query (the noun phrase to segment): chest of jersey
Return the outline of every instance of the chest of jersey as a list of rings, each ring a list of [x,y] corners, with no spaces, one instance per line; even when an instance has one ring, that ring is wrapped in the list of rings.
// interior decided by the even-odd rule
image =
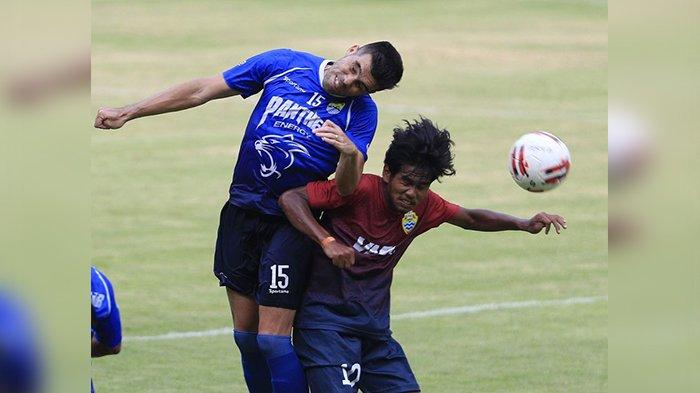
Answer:
[[[314,75],[307,71],[301,70],[282,75],[274,80],[266,83],[254,115],[257,130],[261,129],[265,132],[273,132],[282,134],[290,132],[307,139],[314,140],[319,140],[311,131],[323,125],[324,121],[329,120],[345,130],[347,129],[348,114],[352,104],[352,100],[334,97],[327,94],[317,82],[313,81]]]

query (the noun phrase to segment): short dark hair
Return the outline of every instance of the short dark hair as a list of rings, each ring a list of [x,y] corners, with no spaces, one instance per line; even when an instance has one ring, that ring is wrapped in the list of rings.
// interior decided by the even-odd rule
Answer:
[[[450,137],[450,133],[445,129],[441,129],[430,120],[421,116],[419,120],[412,122],[405,120],[405,128],[397,127],[393,130],[393,139],[386,153],[384,161],[392,175],[399,173],[404,165],[412,166],[419,171],[426,171],[430,181],[438,180],[442,176],[450,176],[456,173],[453,164],[454,156],[450,148],[455,145]]]
[[[377,84],[377,90],[393,89],[398,84],[402,77],[403,71],[403,66],[401,56],[391,43],[387,41],[381,41],[363,45],[359,50],[359,54],[363,54],[367,53],[371,54],[372,59],[371,68],[371,74]]]

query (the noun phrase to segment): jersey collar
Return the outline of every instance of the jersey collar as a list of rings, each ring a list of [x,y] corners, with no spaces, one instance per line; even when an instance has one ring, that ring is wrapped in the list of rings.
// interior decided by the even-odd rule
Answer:
[[[319,68],[319,86],[320,84],[322,90],[328,94],[333,97],[335,97],[338,99],[345,99],[346,97],[337,96],[330,93],[326,91],[323,87],[323,80],[325,73],[325,67],[334,63],[334,61],[328,60],[324,60],[321,64]]]
[[[323,80],[325,73],[325,67],[328,65],[333,64],[333,61],[329,60],[324,60],[320,65],[318,74],[319,76],[319,83],[323,89]]]

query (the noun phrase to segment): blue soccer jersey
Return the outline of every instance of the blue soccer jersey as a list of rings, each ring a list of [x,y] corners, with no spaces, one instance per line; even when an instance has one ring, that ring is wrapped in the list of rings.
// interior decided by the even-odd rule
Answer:
[[[283,215],[276,201],[284,191],[307,184],[308,182],[325,179],[335,171],[339,156],[337,149],[311,133],[328,119],[338,125],[355,144],[366,160],[367,152],[377,126],[377,107],[368,95],[346,98],[332,96],[322,88],[324,69],[330,62],[314,55],[287,49],[276,49],[255,56],[222,73],[226,83],[245,98],[263,91],[250,118],[241,144],[230,190],[230,203],[240,207],[256,210],[265,214]]]
[[[120,315],[118,306],[116,302],[112,285],[108,278],[96,268],[92,265],[91,270],[91,303],[92,325],[92,334],[95,339],[108,347],[113,348],[120,344],[122,337]]]

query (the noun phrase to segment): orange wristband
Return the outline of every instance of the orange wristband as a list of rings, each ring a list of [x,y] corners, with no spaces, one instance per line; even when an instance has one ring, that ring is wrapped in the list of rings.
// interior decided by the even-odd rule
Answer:
[[[323,246],[325,246],[327,245],[331,242],[335,241],[337,239],[333,238],[335,237],[329,236],[325,238],[319,243]]]

